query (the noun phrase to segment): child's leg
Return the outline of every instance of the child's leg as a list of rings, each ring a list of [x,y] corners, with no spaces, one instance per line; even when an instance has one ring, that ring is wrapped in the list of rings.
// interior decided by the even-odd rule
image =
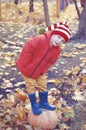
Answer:
[[[27,77],[23,75],[22,74],[24,81],[25,79],[26,89],[28,94],[33,93],[36,91],[36,85],[37,87],[36,79],[34,79]]]
[[[38,90],[41,91],[46,91],[47,89],[47,78],[45,74],[42,75],[37,78]]]
[[[47,79],[45,75],[41,75],[37,80],[39,93],[39,97],[40,101],[39,104],[40,108],[43,108],[48,110],[52,110],[52,111],[56,109],[56,107],[49,104],[48,100],[48,96],[47,85]]]
[[[35,79],[30,78],[23,75],[24,81],[25,79],[26,87],[27,91],[30,102],[31,102],[32,112],[37,115],[41,114],[42,112],[41,107],[40,109],[36,99],[35,91],[36,91],[35,87],[37,86],[36,81]]]

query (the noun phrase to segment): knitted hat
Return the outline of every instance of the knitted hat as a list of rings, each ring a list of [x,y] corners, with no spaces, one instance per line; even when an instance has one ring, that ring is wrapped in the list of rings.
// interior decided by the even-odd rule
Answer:
[[[54,24],[50,26],[49,25],[46,29],[46,31],[53,31],[52,34],[56,34],[62,36],[64,39],[66,43],[70,38],[71,32],[71,30],[69,28],[69,27],[66,21],[65,23],[59,22],[61,23]]]

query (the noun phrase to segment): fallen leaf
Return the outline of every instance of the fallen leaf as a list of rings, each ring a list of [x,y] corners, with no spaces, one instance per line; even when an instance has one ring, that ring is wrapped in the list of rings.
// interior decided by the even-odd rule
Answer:
[[[80,61],[81,59],[83,63],[86,63],[86,58],[82,57],[80,57]]]
[[[18,88],[16,91],[17,91],[16,94],[17,98],[21,100],[24,100],[24,102],[27,98],[27,94],[23,92],[23,90]]]

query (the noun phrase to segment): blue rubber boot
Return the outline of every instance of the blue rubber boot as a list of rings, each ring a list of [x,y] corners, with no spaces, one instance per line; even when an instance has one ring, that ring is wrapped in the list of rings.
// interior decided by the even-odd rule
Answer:
[[[40,108],[42,108],[53,111],[57,108],[54,106],[49,104],[48,99],[48,92],[46,91],[44,92],[39,92],[39,96],[40,100],[39,104]]]
[[[35,115],[38,115],[42,113],[42,111],[40,107],[39,106],[36,101],[36,97],[35,93],[30,94],[28,95],[31,103],[32,111]]]

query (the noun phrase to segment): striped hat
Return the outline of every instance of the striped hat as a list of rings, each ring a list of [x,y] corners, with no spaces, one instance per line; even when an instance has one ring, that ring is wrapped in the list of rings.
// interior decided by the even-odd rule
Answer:
[[[50,26],[49,25],[46,29],[46,31],[53,31],[52,34],[56,34],[62,36],[64,39],[66,43],[70,38],[71,34],[71,30],[70,30],[68,25],[66,21],[65,23],[59,22],[61,23],[54,24]]]

